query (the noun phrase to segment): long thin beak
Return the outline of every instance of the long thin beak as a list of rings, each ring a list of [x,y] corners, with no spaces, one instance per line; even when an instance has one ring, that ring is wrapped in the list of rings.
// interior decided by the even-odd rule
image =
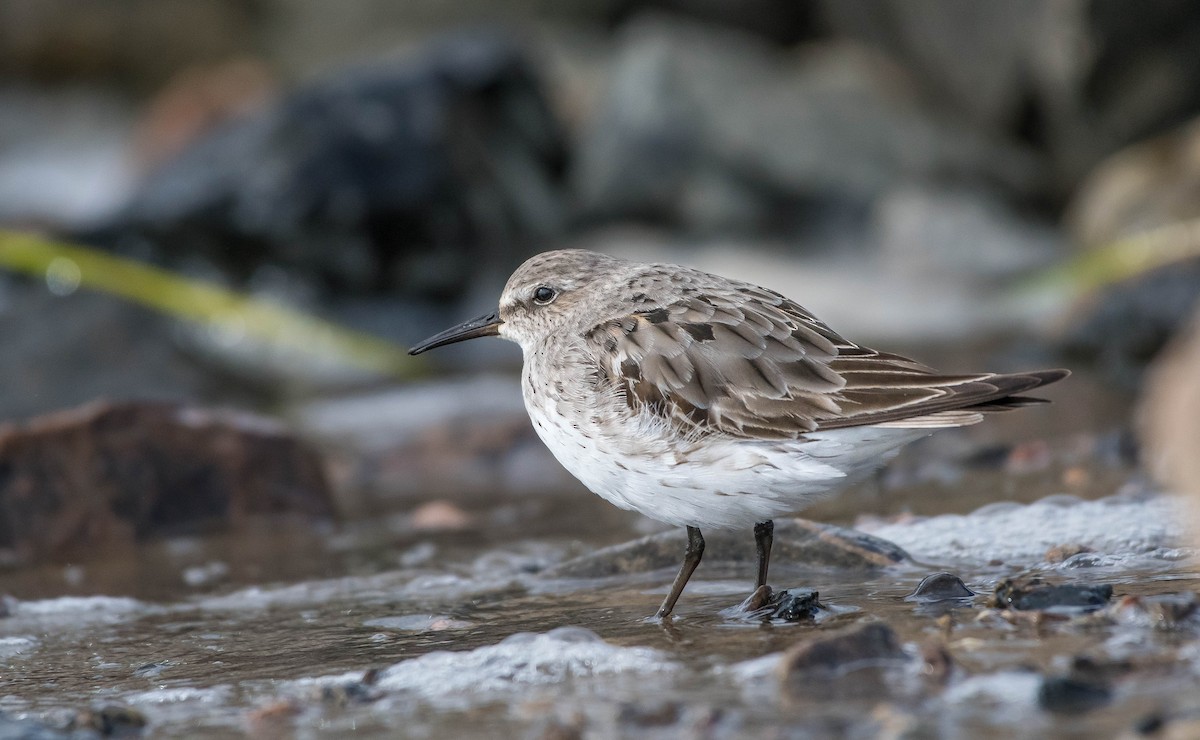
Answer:
[[[497,313],[493,312],[473,319],[453,327],[430,337],[409,350],[409,355],[417,355],[434,348],[479,337],[499,335],[499,328],[503,323]]]

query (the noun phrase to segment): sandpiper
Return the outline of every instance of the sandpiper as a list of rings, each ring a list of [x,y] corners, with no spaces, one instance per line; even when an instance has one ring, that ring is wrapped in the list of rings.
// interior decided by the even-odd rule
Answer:
[[[863,347],[842,337],[800,305],[772,290],[677,265],[634,262],[584,250],[559,250],[531,257],[512,274],[500,297],[499,310],[443,331],[409,350],[413,354],[475,337],[498,336],[517,342],[523,350],[522,397],[537,433],[561,464],[591,490],[613,504],[686,529],[688,541],[683,564],[656,616],[667,618],[704,553],[703,529],[752,527],[758,551],[756,589],[766,585],[774,519],[828,497],[881,464],[888,453],[937,429],[975,424],[986,414],[1042,401],[1018,395],[1068,376],[1060,369],[1015,373],[942,374],[911,359]]]

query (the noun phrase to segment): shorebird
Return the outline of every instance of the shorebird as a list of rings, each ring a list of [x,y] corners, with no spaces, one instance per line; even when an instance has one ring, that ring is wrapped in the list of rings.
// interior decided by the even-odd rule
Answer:
[[[1019,395],[1070,375],[1060,369],[1013,373],[943,374],[906,357],[875,350],[847,340],[794,301],[775,291],[678,265],[634,262],[584,250],[559,250],[532,256],[511,275],[500,298],[498,310],[436,334],[410,350],[411,354],[478,337],[497,336],[519,343],[523,353],[522,394],[535,431],[561,464],[592,491],[613,504],[686,529],[688,540],[683,563],[656,616],[668,618],[704,553],[703,529],[752,527],[757,547],[756,590],[766,585],[775,517],[793,513],[831,495],[873,470],[901,446],[939,429],[976,424],[987,414],[1043,401]]]

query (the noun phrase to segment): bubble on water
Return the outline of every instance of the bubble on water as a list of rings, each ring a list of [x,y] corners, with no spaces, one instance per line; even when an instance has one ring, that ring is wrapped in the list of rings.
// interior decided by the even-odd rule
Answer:
[[[48,290],[55,295],[62,297],[69,296],[78,289],[82,281],[82,272],[76,261],[60,256],[51,260],[45,271],[45,279]]]

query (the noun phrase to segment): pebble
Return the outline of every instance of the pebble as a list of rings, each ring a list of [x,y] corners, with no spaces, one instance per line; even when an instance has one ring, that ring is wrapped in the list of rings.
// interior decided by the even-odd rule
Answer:
[[[993,606],[1024,611],[1042,611],[1051,609],[1074,608],[1090,611],[1104,607],[1111,600],[1113,593],[1112,586],[1105,584],[1096,585],[1072,584],[1045,585],[1037,579],[1018,581],[1011,579],[1005,579],[997,585],[993,597]]]
[[[958,576],[947,572],[939,572],[925,577],[918,585],[914,591],[906,597],[906,601],[935,602],[968,599],[976,595]]]

